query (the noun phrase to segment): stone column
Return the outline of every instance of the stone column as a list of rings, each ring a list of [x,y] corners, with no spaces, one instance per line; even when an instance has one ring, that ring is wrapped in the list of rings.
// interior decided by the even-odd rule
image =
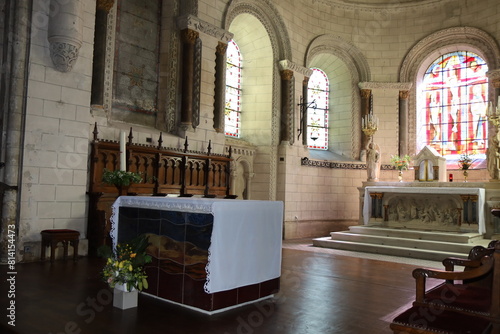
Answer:
[[[225,114],[225,93],[226,61],[227,43],[219,42],[216,51],[215,78],[215,85],[214,108],[214,128],[218,134],[224,132]]]
[[[94,49],[93,64],[92,79],[91,102],[92,105],[104,105],[104,90],[106,58],[107,26],[108,16],[109,12],[114,5],[114,0],[98,0],[96,8],[96,22],[94,36]]]
[[[403,156],[408,154],[408,106],[409,90],[403,90],[399,92],[399,156]]]
[[[280,137],[280,141],[293,141],[290,131],[293,123],[291,119],[291,113],[292,107],[291,108],[293,92],[292,90],[293,84],[292,85],[293,76],[293,71],[289,70],[282,70],[281,73],[281,118]]]
[[[307,115],[308,96],[308,87],[309,77],[304,77],[303,81],[302,82],[302,104],[300,107],[300,119],[299,119],[301,131],[302,131],[302,143],[303,145],[307,145]]]
[[[53,64],[58,71],[65,72],[71,71],[78,58],[79,50],[82,44],[83,36],[83,12],[81,4],[81,0],[64,1],[56,0],[51,0],[50,7],[48,30],[48,38],[50,45],[50,53]]]
[[[11,37],[3,47],[5,52],[12,55],[6,58],[3,64],[0,86],[4,85],[8,88],[5,93],[3,103],[0,111],[6,130],[5,137],[0,140],[0,154],[1,158],[0,171],[0,192],[1,196],[0,205],[0,263],[14,264],[21,256],[17,248],[19,244],[21,188],[23,175],[22,170],[22,158],[24,154],[24,140],[26,112],[26,99],[29,73],[27,56],[31,43],[31,27],[33,8],[33,1],[10,1],[4,14],[12,19],[12,25],[6,26],[5,35]]]
[[[182,129],[185,130],[192,126],[193,118],[193,99],[194,89],[193,85],[194,75],[194,64],[195,42],[199,37],[199,33],[190,29],[184,29],[181,33],[183,45],[182,52],[182,83],[181,88],[182,92],[181,105],[181,112],[180,123]]]
[[[170,132],[175,132],[174,127],[179,125],[181,130],[184,131],[191,127],[195,128],[199,125],[200,117],[200,95],[202,90],[201,73],[201,64],[204,58],[202,56],[202,41],[210,41],[209,48],[215,49],[216,59],[216,64],[212,66],[214,76],[216,76],[216,103],[220,103],[214,113],[214,125],[217,131],[224,131],[224,122],[216,117],[224,117],[225,89],[225,55],[228,42],[232,39],[233,35],[227,31],[219,28],[192,15],[177,17],[177,23],[180,33],[181,49],[178,56],[180,69],[179,73],[181,92],[180,114],[171,110],[166,113],[167,121],[167,126]],[[169,92],[171,101],[177,97],[177,92],[174,90]],[[172,71],[176,72],[177,62],[172,62],[173,66]],[[220,44],[216,46],[211,37],[215,37]],[[164,86],[173,85],[168,80]],[[167,12],[171,13],[171,8],[165,7]],[[221,109],[222,111],[221,115],[215,116]],[[176,47],[168,44],[168,48],[172,48]],[[171,106],[177,108],[177,102]],[[176,41],[172,39],[172,45]]]
[[[488,99],[494,104],[495,108],[496,107],[498,103],[498,98],[500,94],[500,69],[495,69],[497,70],[492,70],[487,72],[487,76],[494,89],[494,96],[493,100]]]
[[[372,93],[371,89],[360,89],[361,99],[361,110],[360,115],[362,120],[366,114],[367,116],[370,112],[371,108],[371,99]],[[360,128],[362,141],[361,142],[361,148],[362,150],[366,150],[368,146],[369,142],[369,138]]]
[[[281,141],[288,141],[291,145],[294,144],[295,139],[294,130],[296,122],[296,115],[294,106],[295,96],[295,78],[298,77],[293,74],[297,73],[303,75],[304,78],[309,78],[312,74],[312,70],[299,65],[287,60],[278,61],[281,75],[281,96],[282,102],[281,115],[280,138]],[[303,96],[302,101],[307,100],[307,81],[302,83],[302,92]],[[307,129],[302,126],[302,134],[304,138],[306,135]],[[300,103],[295,105],[299,105],[299,115],[301,112]]]

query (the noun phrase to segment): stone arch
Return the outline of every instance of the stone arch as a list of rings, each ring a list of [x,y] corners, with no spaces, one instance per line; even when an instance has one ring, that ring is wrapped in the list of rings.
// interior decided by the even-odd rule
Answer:
[[[327,55],[330,59],[334,57],[342,63],[346,69],[346,78],[343,79],[346,84],[344,88],[351,94],[350,106],[344,106],[346,115],[350,119],[349,132],[338,137],[349,139],[335,148],[335,142],[331,150],[336,153],[349,156],[354,159],[359,159],[361,144],[361,136],[360,131],[355,130],[360,128],[360,112],[360,96],[358,87],[358,83],[370,81],[371,75],[367,60],[360,50],[353,44],[337,36],[329,35],[324,34],[313,39],[308,47],[305,58],[305,66],[309,68],[314,64],[315,59],[319,59],[322,55]],[[345,124],[340,128],[345,129]],[[334,141],[334,137],[329,137]]]
[[[371,75],[367,60],[359,49],[353,44],[344,40],[340,36],[326,35],[326,34],[317,37],[311,42],[306,53],[305,65],[307,68],[310,62],[317,54],[324,53],[329,53],[338,57],[344,61],[350,70],[353,80],[357,82],[369,82]]]
[[[282,19],[280,14],[272,4],[267,0],[262,1],[250,0],[239,0],[235,1],[232,1],[226,12],[224,26],[226,30],[237,15],[245,13],[253,15],[262,23],[266,30],[271,41],[273,48],[274,57],[276,60],[291,59],[291,46],[290,41],[286,27]]]
[[[251,199],[251,180],[254,174],[253,165],[246,156],[241,156],[233,161],[232,172],[233,170],[233,190],[238,199]]]
[[[237,0],[231,2],[226,11],[224,21],[224,29],[228,30],[232,23],[239,15],[246,14],[252,15],[261,23],[265,30],[270,41],[272,52],[272,82],[271,123],[271,135],[267,161],[269,174],[267,180],[259,180],[255,182],[265,182],[269,184],[269,192],[266,199],[272,200],[276,199],[277,179],[277,175],[278,147],[280,143],[280,110],[281,98],[280,89],[281,81],[278,64],[281,59],[291,59],[291,45],[286,27],[279,13],[269,0],[258,1],[256,0]],[[262,176],[267,178],[266,173],[259,173],[259,177]]]
[[[498,46],[494,38],[487,33],[480,29],[471,27],[453,27],[436,32],[422,39],[410,49],[401,64],[399,72],[399,81],[413,83],[411,92],[409,96],[409,119],[408,126],[409,154],[415,154],[416,146],[416,112],[418,107],[417,94],[419,80],[423,73],[433,60],[446,53],[455,51],[464,50],[475,52],[485,60],[490,71],[498,68],[500,63],[500,54]],[[494,94],[494,88],[490,84],[489,91],[490,101]]]

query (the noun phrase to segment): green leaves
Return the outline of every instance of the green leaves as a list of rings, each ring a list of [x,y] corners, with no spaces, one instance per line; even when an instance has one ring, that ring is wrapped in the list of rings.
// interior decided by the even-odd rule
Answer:
[[[113,185],[118,186],[128,186],[134,183],[142,183],[142,177],[140,173],[138,173],[127,171],[123,171],[119,170],[111,171],[107,169],[104,169],[102,179],[104,183]]]

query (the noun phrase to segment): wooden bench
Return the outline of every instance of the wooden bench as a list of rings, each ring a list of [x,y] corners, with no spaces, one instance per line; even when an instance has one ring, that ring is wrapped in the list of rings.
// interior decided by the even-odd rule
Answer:
[[[459,334],[463,333],[476,334],[500,334],[500,243],[494,242],[487,248],[476,247],[472,249],[468,259],[458,259],[448,258],[443,261],[445,268],[450,270],[440,270],[420,268],[413,270],[413,276],[416,281],[416,297],[413,305],[394,319],[390,326],[395,334],[407,333],[430,334],[440,333],[447,334]],[[426,280],[429,278],[442,280],[443,282],[432,289],[426,290]],[[452,271],[456,265],[465,266],[464,271]]]
[[[72,245],[74,250],[73,253],[73,260],[76,261],[78,257],[78,252],[79,238],[80,234],[78,231],[69,229],[52,229],[50,230],[45,230],[41,231],[42,238],[41,253],[41,261],[45,261],[45,255],[46,247],[50,246],[51,250],[50,261],[53,262],[55,258],[55,249],[60,241],[62,243],[64,248],[63,259],[66,260],[68,253],[68,244]]]

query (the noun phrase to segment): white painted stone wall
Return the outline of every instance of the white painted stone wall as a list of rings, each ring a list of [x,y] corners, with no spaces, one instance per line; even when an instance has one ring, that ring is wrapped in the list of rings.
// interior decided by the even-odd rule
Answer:
[[[23,251],[23,245],[41,240],[40,231],[45,229],[66,228],[78,230],[83,240],[86,234],[87,198],[87,167],[89,147],[90,97],[92,71],[95,1],[83,0],[83,18],[84,22],[83,41],[78,60],[71,72],[61,73],[54,68],[50,57],[47,30],[49,11],[48,1],[34,1],[30,66],[28,86],[26,125],[23,174],[19,240],[20,250]],[[30,249],[34,254],[25,254],[26,257],[38,256],[39,248],[35,247]],[[81,254],[86,250],[86,243],[82,241]]]

